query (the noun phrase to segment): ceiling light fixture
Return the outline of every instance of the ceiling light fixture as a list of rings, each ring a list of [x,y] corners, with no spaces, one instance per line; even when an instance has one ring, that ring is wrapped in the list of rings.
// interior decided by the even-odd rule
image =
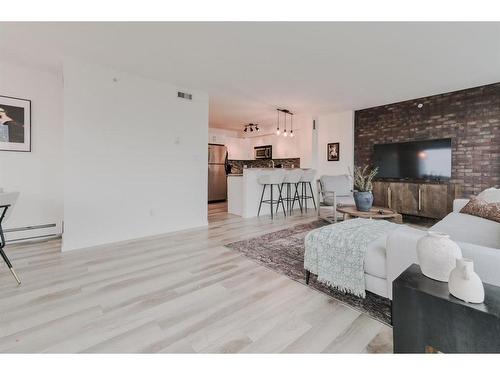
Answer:
[[[245,133],[249,131],[252,132],[254,131],[259,132],[260,128],[259,129],[258,124],[248,123],[250,124],[244,125],[244,130],[243,130]]]
[[[281,111],[284,115],[283,137],[287,137],[290,133],[290,137],[294,137],[293,128],[293,113],[286,109],[277,109],[278,114],[277,127],[276,135],[280,136],[280,128],[279,115]],[[287,132],[287,115],[291,116],[290,117],[290,130],[291,131]]]
[[[279,122],[279,117],[280,111],[281,110],[277,109],[277,128],[276,135],[278,135],[279,137],[280,133]]]
[[[287,112],[288,111],[284,110],[284,127],[283,136],[286,137],[287,137],[288,133],[287,135],[286,122],[287,116]]]

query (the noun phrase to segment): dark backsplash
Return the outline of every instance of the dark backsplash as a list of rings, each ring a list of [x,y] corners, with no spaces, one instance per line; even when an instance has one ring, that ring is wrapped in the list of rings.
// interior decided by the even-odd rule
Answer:
[[[244,165],[247,165],[247,168],[264,168],[271,167],[271,163],[270,159],[246,160],[231,160],[231,159],[227,162],[232,166],[231,171],[232,174],[239,174],[243,173]],[[292,168],[292,164],[294,168],[300,168],[300,158],[288,158],[286,159],[272,159],[274,162],[276,168],[280,165],[284,168]]]
[[[486,188],[500,185],[500,83],[489,85],[371,108],[355,111],[355,165],[373,164],[373,144],[444,138],[452,138],[452,182],[460,185],[465,196],[478,193]],[[422,103],[423,107],[419,109],[417,103]]]

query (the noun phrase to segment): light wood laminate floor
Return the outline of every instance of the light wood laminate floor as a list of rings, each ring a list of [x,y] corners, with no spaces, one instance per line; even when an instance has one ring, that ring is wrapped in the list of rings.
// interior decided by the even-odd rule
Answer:
[[[314,352],[392,352],[391,328],[323,294],[260,265],[222,245],[315,219],[312,209],[308,215],[298,215],[284,219],[281,215],[273,221],[268,217],[245,219],[223,212],[211,212],[209,227],[89,249],[60,253],[60,240],[7,246],[6,250],[23,282],[21,286],[17,286],[4,265],[0,265],[0,352],[200,352],[217,353],[221,352],[266,353],[286,352],[299,353]]]

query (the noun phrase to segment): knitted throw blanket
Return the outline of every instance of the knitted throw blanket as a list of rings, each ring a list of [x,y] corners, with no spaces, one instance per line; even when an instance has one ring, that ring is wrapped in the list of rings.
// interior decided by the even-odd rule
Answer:
[[[388,221],[358,218],[322,227],[309,232],[305,238],[304,268],[314,274],[318,276],[318,281],[326,284],[343,292],[351,293],[364,299],[365,292],[364,261],[368,245],[378,238],[396,229],[399,225]]]

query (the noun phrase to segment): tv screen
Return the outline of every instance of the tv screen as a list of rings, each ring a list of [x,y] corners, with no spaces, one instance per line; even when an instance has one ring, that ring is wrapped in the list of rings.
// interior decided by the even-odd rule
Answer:
[[[419,180],[446,180],[451,178],[451,139],[443,139],[385,144],[380,144],[374,145],[374,165],[380,167],[376,178],[412,179]]]

